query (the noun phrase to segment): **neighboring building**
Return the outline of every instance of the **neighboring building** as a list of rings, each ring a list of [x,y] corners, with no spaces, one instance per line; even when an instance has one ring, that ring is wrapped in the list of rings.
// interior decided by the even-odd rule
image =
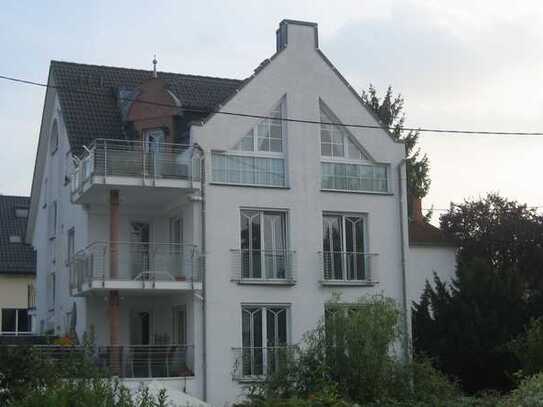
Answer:
[[[35,253],[31,245],[25,243],[25,236],[31,198],[27,197],[0,195],[0,335],[27,335],[32,333],[32,314],[34,310],[34,282],[36,271],[36,260]]]
[[[453,242],[444,234],[442,230],[425,221],[422,214],[421,203],[421,199],[413,200],[413,213],[411,221],[409,223],[409,243],[410,249],[408,270],[409,268],[409,290],[411,300],[417,302],[419,301],[427,280],[433,285],[434,281],[434,273],[443,281],[450,283],[455,276],[456,268],[456,256],[457,248]]]
[[[378,124],[356,93],[318,48],[317,24],[283,20],[277,32],[277,52],[244,81],[61,62],[51,63],[33,182],[28,238],[37,250],[38,272],[37,316],[41,331],[94,333],[101,361],[125,378],[169,377],[168,383],[219,406],[242,397],[244,385],[277,368],[290,349],[323,317],[326,303],[336,291],[347,304],[366,294],[382,293],[397,300],[410,321],[406,266],[409,256],[405,186],[405,147],[384,130],[278,120],[287,117],[314,121]],[[223,112],[235,112],[271,118],[238,117]]]

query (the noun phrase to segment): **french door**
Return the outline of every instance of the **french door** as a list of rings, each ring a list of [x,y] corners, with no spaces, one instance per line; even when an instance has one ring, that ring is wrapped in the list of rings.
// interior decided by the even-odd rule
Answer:
[[[148,279],[151,263],[150,240],[150,224],[146,222],[131,222],[130,227],[131,227],[130,242],[131,240],[130,249],[131,278],[142,279]]]
[[[366,278],[367,260],[367,255],[365,247],[364,230],[364,217],[360,216],[334,215],[323,215],[323,256],[324,278],[331,280],[363,280]]]
[[[148,163],[147,169],[151,171],[151,175],[157,177],[162,175],[162,165],[164,160],[163,156],[165,152],[164,148],[165,134],[162,129],[153,129],[144,131],[144,137],[145,153],[148,157],[147,161]]]
[[[288,307],[282,306],[244,306],[242,309],[242,350],[241,359],[243,376],[259,376],[268,375],[278,370],[285,361],[286,346],[288,342]]]
[[[288,265],[286,226],[286,216],[285,212],[249,210],[241,210],[241,274],[242,278],[266,279],[285,279]]]

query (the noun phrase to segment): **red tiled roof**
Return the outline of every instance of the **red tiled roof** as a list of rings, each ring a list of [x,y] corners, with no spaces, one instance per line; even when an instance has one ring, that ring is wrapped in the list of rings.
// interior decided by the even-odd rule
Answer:
[[[444,233],[442,230],[426,222],[416,221],[409,221],[409,244],[412,246],[447,246],[454,247],[455,245]]]

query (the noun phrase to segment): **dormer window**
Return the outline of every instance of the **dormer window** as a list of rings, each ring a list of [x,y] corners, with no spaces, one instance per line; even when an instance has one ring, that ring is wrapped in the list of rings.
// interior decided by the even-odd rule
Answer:
[[[22,239],[20,235],[10,235],[9,238],[9,243],[22,243]]]

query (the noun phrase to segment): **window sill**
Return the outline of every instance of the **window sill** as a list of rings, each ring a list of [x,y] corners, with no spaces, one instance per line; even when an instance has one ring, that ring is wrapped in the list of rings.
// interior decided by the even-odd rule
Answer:
[[[288,185],[286,186],[262,185],[264,184],[253,184],[231,183],[225,183],[213,181],[214,182],[209,182],[210,185],[221,186],[243,187],[256,188],[278,189],[287,190],[291,188]]]
[[[239,280],[237,279],[235,280],[231,280],[236,282],[240,285],[264,285],[293,286],[297,283],[295,280],[281,279],[243,279]]]
[[[378,281],[360,280],[322,280],[322,279],[319,281],[322,286],[367,286],[369,287],[377,285],[379,283]]]
[[[391,192],[366,191],[351,190],[341,189],[333,189],[321,188],[321,192],[334,192],[339,193],[360,194],[376,195],[385,196],[392,196],[395,195]]]

